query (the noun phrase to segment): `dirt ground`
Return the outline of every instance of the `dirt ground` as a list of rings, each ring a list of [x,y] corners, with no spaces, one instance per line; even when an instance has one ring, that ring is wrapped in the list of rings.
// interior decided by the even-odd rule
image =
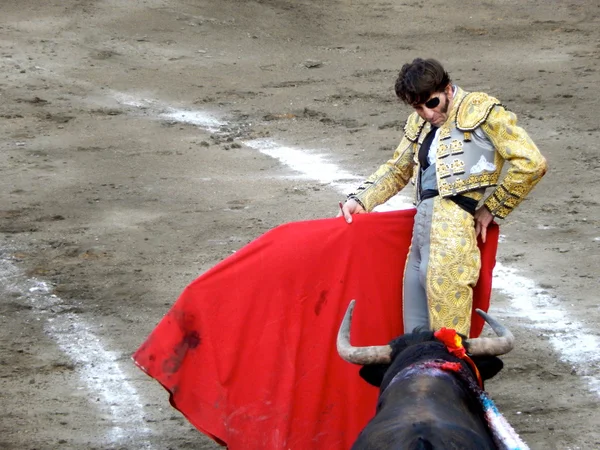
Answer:
[[[319,151],[344,171],[365,177],[393,153],[408,109],[394,98],[393,84],[400,66],[418,56],[439,58],[462,88],[489,92],[513,110],[549,161],[550,171],[527,200],[502,223],[498,262],[536,283],[533,309],[550,317],[547,322],[534,322],[501,290],[494,291],[492,309],[512,327],[520,345],[504,358],[505,370],[486,387],[509,421],[533,449],[600,449],[597,342],[600,313],[598,302],[600,254],[600,169],[598,103],[600,75],[600,3],[596,0],[403,0],[142,0],[1,0],[0,5],[0,303],[0,447],[6,449],[157,449],[218,448],[171,408],[165,391],[133,365],[129,358],[191,280],[267,230],[285,222],[333,216],[342,195],[326,181],[301,178],[283,163],[246,145],[250,139],[267,137],[290,146]],[[177,111],[212,113],[224,123],[213,128],[178,120]],[[553,329],[560,319],[573,326],[568,335]],[[584,332],[592,348],[578,360]],[[566,343],[559,352],[556,340]]]

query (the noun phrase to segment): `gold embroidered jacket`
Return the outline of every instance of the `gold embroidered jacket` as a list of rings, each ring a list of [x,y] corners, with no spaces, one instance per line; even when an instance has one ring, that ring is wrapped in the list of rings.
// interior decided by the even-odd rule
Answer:
[[[547,170],[546,161],[526,132],[518,126],[515,114],[509,111],[495,98],[481,92],[468,93],[457,87],[452,108],[446,122],[439,131],[439,143],[436,155],[436,176],[440,196],[447,197],[459,194],[468,196],[478,201],[482,199],[486,188],[492,186],[496,187],[483,202],[494,216],[504,218],[518,205],[538,182]],[[418,175],[420,171],[418,157],[419,149],[431,126],[415,112],[408,117],[404,130],[404,134],[392,158],[385,163],[347,197],[355,199],[368,211],[385,202],[412,181],[416,188],[415,202],[418,202]],[[505,160],[511,165],[498,185],[498,183]],[[475,138],[483,132],[483,140]],[[481,142],[488,142],[488,148]]]

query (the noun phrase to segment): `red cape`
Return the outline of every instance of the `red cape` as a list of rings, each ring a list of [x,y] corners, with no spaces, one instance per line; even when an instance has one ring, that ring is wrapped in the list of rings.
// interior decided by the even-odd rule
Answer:
[[[231,450],[348,449],[374,413],[378,391],[358,377],[358,367],[342,361],[336,350],[336,333],[349,301],[357,299],[351,336],[354,345],[382,345],[402,333],[401,281],[412,232],[414,210],[357,215],[350,226],[341,218],[289,223],[273,229],[233,254],[190,284],[133,357],[138,366],[162,384],[170,393],[171,404],[183,413],[194,426]],[[482,270],[479,283],[475,290],[475,306],[488,310],[499,228],[494,223],[488,230],[487,244],[482,247]],[[479,336],[484,322],[474,314],[471,336]]]

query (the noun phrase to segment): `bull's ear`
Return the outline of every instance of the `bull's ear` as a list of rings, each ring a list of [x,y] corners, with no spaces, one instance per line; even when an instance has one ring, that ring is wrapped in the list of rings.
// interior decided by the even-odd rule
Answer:
[[[376,387],[380,387],[383,380],[385,374],[390,365],[387,364],[374,364],[362,366],[359,371],[359,375],[368,383]]]
[[[487,380],[492,378],[496,375],[502,370],[503,366],[503,361],[496,356],[472,356],[471,358],[476,365],[479,370],[482,380]]]

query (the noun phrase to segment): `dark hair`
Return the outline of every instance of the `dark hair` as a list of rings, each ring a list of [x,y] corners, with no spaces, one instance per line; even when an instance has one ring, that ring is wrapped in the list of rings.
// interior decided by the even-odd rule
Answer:
[[[396,95],[404,102],[410,105],[425,103],[433,93],[443,91],[451,81],[448,74],[440,63],[434,59],[426,59],[416,58],[412,62],[403,65],[396,81],[395,86]]]

